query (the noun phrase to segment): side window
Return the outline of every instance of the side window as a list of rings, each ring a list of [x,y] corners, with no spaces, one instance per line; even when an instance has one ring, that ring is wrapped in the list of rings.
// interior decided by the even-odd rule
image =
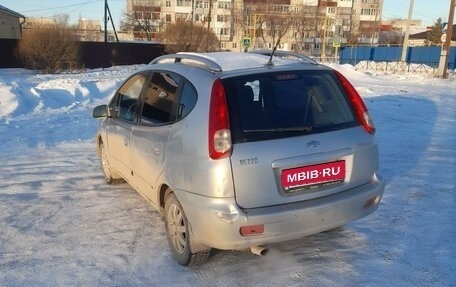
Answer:
[[[197,98],[197,94],[195,89],[189,82],[185,81],[182,89],[180,102],[178,108],[177,119],[179,119],[183,118],[190,113],[190,112],[194,107],[196,104]]]
[[[141,122],[145,123],[160,124],[172,122],[176,119],[176,107],[175,103],[177,90],[179,82],[179,77],[166,73],[160,73],[158,72],[153,74],[150,82],[147,88],[145,96],[144,103],[141,115]]]
[[[119,90],[117,95],[117,99],[111,107],[115,111],[117,112],[117,117],[118,117],[127,121],[135,122],[135,114],[141,92],[148,76],[144,74],[137,74],[132,77],[126,82],[122,86]]]

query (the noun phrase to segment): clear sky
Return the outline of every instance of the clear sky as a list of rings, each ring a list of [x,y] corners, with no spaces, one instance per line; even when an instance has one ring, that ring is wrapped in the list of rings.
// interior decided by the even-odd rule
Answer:
[[[70,21],[75,24],[79,17],[98,20],[103,24],[104,10],[104,0],[5,0],[1,0],[0,4],[6,7],[29,17],[49,17],[61,13],[70,14]],[[448,12],[449,12],[450,0],[414,0],[413,18],[422,20],[424,25],[432,25],[440,16],[443,20],[443,22],[447,22]],[[383,19],[403,18],[407,18],[409,4],[411,0],[384,0],[383,13]],[[126,0],[107,0],[116,26],[118,26],[123,12],[126,8]]]

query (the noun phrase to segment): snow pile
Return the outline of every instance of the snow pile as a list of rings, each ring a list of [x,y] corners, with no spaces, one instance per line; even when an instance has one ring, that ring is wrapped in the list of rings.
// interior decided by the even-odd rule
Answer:
[[[138,68],[136,65],[122,68],[112,68],[105,70],[91,70],[85,73],[75,74],[60,74],[44,75],[21,69],[0,69],[0,133],[8,136],[2,137],[3,152],[8,152],[22,151],[28,148],[53,145],[62,142],[87,139],[94,135],[97,127],[97,122],[90,118],[92,108],[97,105],[108,101],[118,84],[134,70]]]
[[[383,75],[362,72],[349,65],[331,65],[349,78],[365,100],[377,126],[376,136],[380,150],[380,172],[386,180],[385,194],[379,210],[368,217],[334,230],[297,240],[272,245],[270,255],[259,258],[247,252],[215,252],[207,264],[196,268],[183,268],[174,261],[166,243],[163,223],[159,215],[134,191],[126,184],[108,186],[103,183],[93,138],[100,122],[91,118],[91,109],[98,104],[107,103],[116,86],[137,67],[120,67],[104,70],[92,70],[79,74],[41,75],[22,69],[0,69],[0,258],[0,286],[386,286],[456,286],[456,278],[456,163],[456,80],[444,80],[421,74]]]

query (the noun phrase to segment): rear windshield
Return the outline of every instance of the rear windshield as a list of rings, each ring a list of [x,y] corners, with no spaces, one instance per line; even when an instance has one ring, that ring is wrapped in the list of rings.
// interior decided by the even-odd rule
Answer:
[[[294,71],[292,72],[280,72],[256,74],[229,78],[223,80],[228,103],[232,135],[234,143],[246,142],[295,136],[314,133],[318,133],[347,128],[357,125],[350,106],[333,73],[329,71]]]

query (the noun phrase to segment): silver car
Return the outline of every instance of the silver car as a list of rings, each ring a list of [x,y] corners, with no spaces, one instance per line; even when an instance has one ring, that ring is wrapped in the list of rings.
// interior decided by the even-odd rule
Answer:
[[[181,53],[162,56],[129,77],[116,92],[109,104],[96,107],[93,112],[94,118],[104,118],[96,142],[106,183],[113,183],[125,180],[152,204],[164,217],[169,246],[176,260],[183,265],[201,264],[209,258],[211,248],[226,250],[250,250],[258,255],[268,252],[263,245],[298,238],[334,228],[372,213],[379,205],[385,185],[378,173],[378,149],[374,138],[375,128],[364,103],[357,92],[342,74],[301,55],[283,52],[275,53],[260,51],[255,53]]]

